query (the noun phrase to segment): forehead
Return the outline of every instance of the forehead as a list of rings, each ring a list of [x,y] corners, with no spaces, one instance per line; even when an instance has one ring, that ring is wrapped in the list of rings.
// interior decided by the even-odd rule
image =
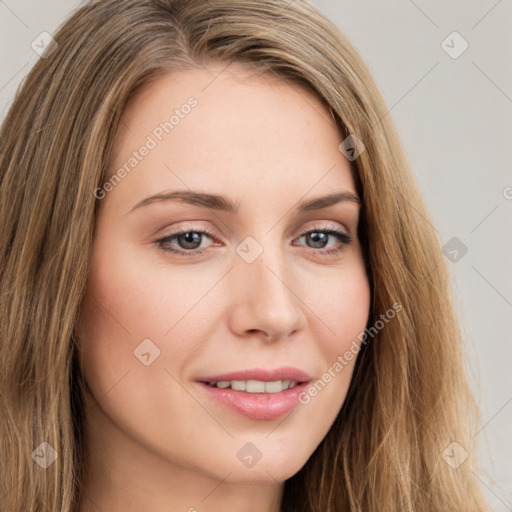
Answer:
[[[150,144],[153,148],[129,171],[129,183],[124,188],[128,195],[159,192],[162,187],[205,188],[225,191],[234,188],[262,192],[267,188],[286,190],[289,195],[294,193],[304,195],[313,187],[318,194],[334,187],[355,191],[350,164],[338,149],[341,139],[340,133],[330,113],[321,100],[302,86],[288,83],[271,73],[256,75],[237,65],[216,64],[208,67],[174,71],[151,81],[139,88],[126,105],[115,141],[109,164],[109,174],[115,173],[142,146]]]

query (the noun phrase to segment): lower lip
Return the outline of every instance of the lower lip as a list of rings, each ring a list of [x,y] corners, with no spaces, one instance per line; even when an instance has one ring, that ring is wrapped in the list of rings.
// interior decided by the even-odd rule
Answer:
[[[250,393],[243,391],[237,391],[230,388],[223,389],[211,386],[205,383],[199,382],[200,387],[213,398],[222,404],[240,414],[252,419],[259,420],[273,420],[281,417],[292,411],[299,403],[299,396],[308,388],[309,382],[298,384],[290,389],[275,393]]]

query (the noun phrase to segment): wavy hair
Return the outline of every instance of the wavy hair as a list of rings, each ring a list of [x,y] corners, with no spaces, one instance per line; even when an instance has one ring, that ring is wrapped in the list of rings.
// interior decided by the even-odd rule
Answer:
[[[448,271],[437,237],[386,106],[363,60],[335,25],[303,0],[95,0],[77,9],[53,36],[59,45],[37,62],[20,86],[0,131],[0,459],[0,507],[2,511],[63,512],[78,510],[86,464],[83,427],[83,371],[75,330],[88,273],[98,205],[94,192],[106,178],[108,159],[125,104],[138,87],[169,72],[220,62],[241,64],[254,73],[272,73],[290,83],[305,86],[327,106],[343,138],[355,134],[366,148],[352,164],[358,193],[363,201],[358,229],[371,287],[370,326],[396,302],[402,305],[401,313],[360,350],[346,399],[331,429],[299,472],[285,482],[282,512],[412,512],[483,511],[487,508],[473,474],[477,469],[471,435],[480,415],[467,381],[461,332],[453,303]],[[456,469],[443,461],[442,452],[455,440],[472,456]],[[31,456],[40,443],[47,442],[57,451],[57,459],[44,472]]]

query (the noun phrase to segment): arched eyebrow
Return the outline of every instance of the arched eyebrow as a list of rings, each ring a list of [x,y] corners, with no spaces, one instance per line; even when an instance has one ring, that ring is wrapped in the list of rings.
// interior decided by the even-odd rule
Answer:
[[[146,198],[138,202],[128,213],[142,207],[150,204],[171,201],[180,201],[189,204],[229,213],[238,213],[239,207],[239,202],[234,202],[229,198],[223,195],[213,194],[189,190],[176,191],[159,193]],[[323,209],[341,202],[353,202],[361,205],[360,197],[348,191],[339,192],[319,197],[300,203],[297,208],[298,213],[302,213],[310,211]]]

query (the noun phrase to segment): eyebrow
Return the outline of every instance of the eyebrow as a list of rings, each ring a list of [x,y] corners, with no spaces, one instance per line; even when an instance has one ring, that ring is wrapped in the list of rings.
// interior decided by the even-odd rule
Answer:
[[[150,204],[171,201],[181,201],[193,205],[209,208],[214,210],[223,211],[230,213],[237,213],[239,208],[239,202],[235,203],[228,197],[221,195],[200,192],[188,190],[159,193],[144,199],[139,202],[131,209],[129,213],[139,208]],[[353,202],[359,204],[363,203],[357,195],[347,191],[342,191],[335,193],[320,197],[301,203],[297,208],[300,213],[322,209],[341,202]]]

